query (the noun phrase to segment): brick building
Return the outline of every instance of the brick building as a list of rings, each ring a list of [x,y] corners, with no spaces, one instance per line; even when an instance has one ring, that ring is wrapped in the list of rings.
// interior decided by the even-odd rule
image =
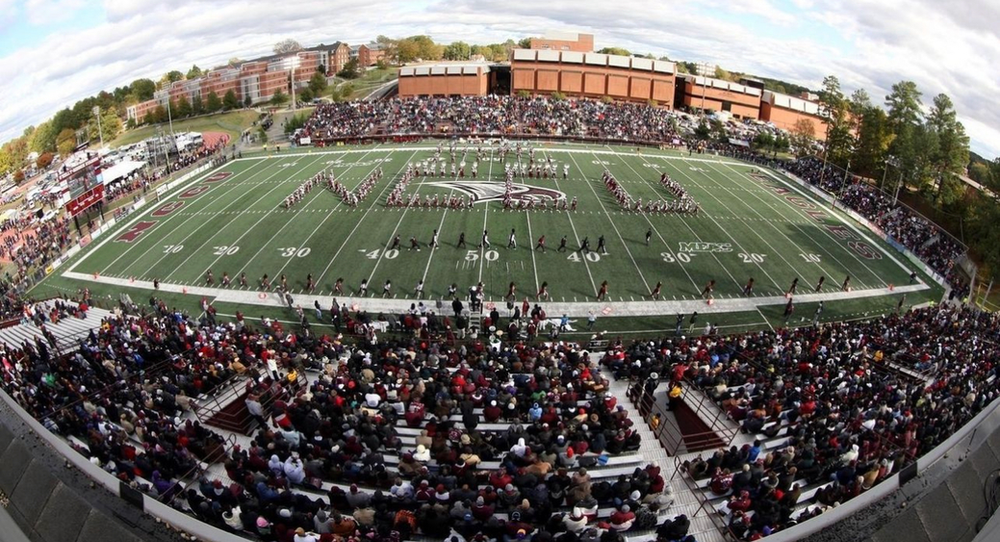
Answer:
[[[679,75],[678,80],[678,88],[677,107],[683,106],[693,110],[716,111],[724,111],[730,113],[734,118],[742,120],[747,119],[756,120],[760,119],[762,89],[718,79],[691,75]]]
[[[585,34],[569,32],[551,32],[543,37],[530,39],[530,49],[541,50],[570,51],[586,53],[594,51],[594,36],[591,34]]]
[[[665,107],[673,107],[675,91],[675,65],[670,62],[634,57],[549,49],[514,49],[511,56],[511,92],[516,93],[525,91],[534,95],[547,95],[557,92],[570,96],[597,98],[608,96],[616,100],[645,102],[652,100]]]
[[[826,140],[827,123],[821,115],[819,104],[814,101],[806,99],[764,90],[761,102],[761,120],[773,123],[778,128],[791,131],[799,120],[805,119],[813,124],[815,138],[822,141]]]
[[[399,97],[452,96],[482,96],[488,94],[491,71],[490,65],[484,62],[453,62],[399,67],[398,91]]]
[[[358,55],[359,68],[364,68],[376,65],[379,61],[384,59],[386,54],[381,45],[373,43],[358,46]]]

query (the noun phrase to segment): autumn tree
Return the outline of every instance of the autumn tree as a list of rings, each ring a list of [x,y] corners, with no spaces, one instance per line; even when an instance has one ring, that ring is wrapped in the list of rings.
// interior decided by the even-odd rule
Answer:
[[[57,151],[61,157],[65,157],[72,153],[77,144],[75,131],[69,128],[65,128],[57,134],[56,143]]]
[[[272,51],[276,54],[285,54],[300,51],[304,48],[295,40],[293,39],[285,39],[275,44]]]
[[[791,144],[794,148],[796,155],[800,157],[812,154],[812,146],[815,139],[815,126],[811,120],[805,118],[801,118],[794,123],[790,136]]]

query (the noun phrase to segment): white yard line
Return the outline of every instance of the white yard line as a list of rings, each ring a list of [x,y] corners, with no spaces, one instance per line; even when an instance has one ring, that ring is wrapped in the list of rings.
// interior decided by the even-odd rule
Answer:
[[[853,222],[835,211],[830,211],[829,214],[855,232],[858,236],[867,241],[870,246],[877,248],[886,256],[897,264],[909,275],[913,268],[902,263],[891,253],[878,243],[870,238],[858,229]],[[819,208],[824,208],[823,204],[815,199],[810,193],[791,183],[767,169],[759,170],[784,185],[787,186],[798,195],[807,199]],[[864,261],[852,253],[855,259],[875,276],[879,277]],[[824,230],[825,235],[836,241],[836,239],[828,231]],[[718,164],[726,164],[723,161]],[[741,175],[746,177],[745,173]]]
[[[596,190],[591,182],[585,182],[591,190],[612,226],[616,234],[619,238],[623,247],[630,259],[644,284],[645,290],[644,294],[652,290],[648,282],[645,278],[640,267],[634,258],[628,246],[613,220],[608,212]],[[579,170],[579,166],[575,159],[570,155],[575,167]]]
[[[565,212],[572,229],[577,247],[579,247],[581,241],[574,224],[572,217],[572,212],[568,208]],[[588,261],[586,257],[582,257],[582,259],[593,287],[595,297],[599,290],[591,272]],[[562,192],[561,188],[559,186],[558,179],[555,179],[555,183],[556,189]],[[590,183],[586,178],[581,182]],[[545,151],[545,156],[547,157],[549,151]]]
[[[777,250],[770,242],[757,231],[757,229],[752,227],[743,220],[743,224],[745,224],[750,232],[764,242],[770,252],[782,260],[792,271],[797,276],[799,271],[792,263],[787,260],[782,252]],[[735,212],[721,199],[715,195],[714,191],[703,186],[696,182],[691,175],[678,168],[678,172],[687,179],[693,185],[701,189],[725,209],[731,216],[740,217],[741,215]],[[724,232],[725,234],[739,250],[745,254],[749,254],[751,251],[746,250],[736,238],[714,218],[706,214],[720,230]],[[774,285],[779,291],[784,291],[788,288],[777,282],[763,266],[763,263],[754,261],[750,259],[758,268]],[[790,241],[772,222],[766,221],[770,226],[784,236]],[[793,241],[791,242],[800,250],[806,252],[798,244]],[[830,273],[824,269],[825,274],[830,274]],[[704,176],[710,180],[709,175]],[[763,218],[758,212],[757,214]]]
[[[797,224],[790,222],[790,225],[799,231],[817,245],[819,251],[827,255],[838,265],[848,271],[851,267],[846,265],[824,244],[816,242],[814,238],[805,231]],[[791,208],[793,214],[800,215],[808,218],[811,222],[815,223],[814,219],[810,217],[793,205],[789,204],[776,194],[769,192],[775,200],[783,203],[787,208]],[[805,249],[777,227],[771,221],[766,221],[769,226],[794,245],[803,253],[809,252]],[[754,192],[749,191],[752,196],[762,203],[781,213],[778,209],[768,203],[760,196]],[[867,269],[878,281],[878,274],[876,274],[862,262],[849,249],[845,250]],[[753,206],[748,206],[759,218],[766,218]],[[833,276],[825,266],[819,265],[828,278]],[[719,171],[726,179],[732,179],[727,174],[709,164],[715,171]],[[836,239],[831,236],[826,232],[827,236],[834,240],[837,247],[841,247],[840,243],[836,243]],[[859,279],[858,283],[863,288],[867,285]],[[750,229],[756,233],[756,229],[750,227]],[[788,264],[794,269],[796,269],[794,265]],[[825,232],[825,228],[819,228]]]
[[[480,246],[480,254],[479,261],[480,259],[478,278],[478,283],[482,283],[483,267],[484,269],[486,246]],[[490,203],[488,201],[484,203],[484,215],[483,230],[487,232],[487,220]],[[493,154],[493,150],[491,146],[490,151],[490,166],[487,173],[487,179],[492,182]],[[480,240],[482,242],[482,234],[479,234]]]
[[[172,270],[168,277],[175,271],[181,267],[202,248],[206,246],[229,225],[234,222],[229,222],[227,225],[220,228],[215,232],[203,243],[196,249],[191,251],[190,255]],[[258,203],[262,201],[277,189],[282,187],[284,184],[276,184],[275,187],[267,191],[251,204],[247,207],[252,208]],[[204,221],[195,228],[177,244],[183,245],[185,241],[205,226],[209,224],[209,221]],[[272,214],[276,210],[280,208],[279,204],[261,216],[261,218],[253,225],[255,226]],[[165,254],[140,276],[144,277],[158,265],[169,254]],[[238,246],[238,242],[254,227],[252,227],[242,234],[234,241],[231,244]],[[227,209],[238,202],[239,198],[236,198],[222,209]],[[318,159],[310,163],[311,167]],[[236,273],[237,276],[242,269]]]
[[[428,243],[429,249],[429,253],[427,263],[421,279],[422,282],[425,282],[435,253],[439,250],[439,246],[430,247]],[[437,230],[439,238],[442,232],[444,222],[450,207],[446,204]],[[454,193],[454,188],[449,191],[449,199]],[[457,181],[457,175],[452,179]],[[464,161],[464,155],[462,159]]]
[[[221,195],[226,195],[230,193],[238,187],[239,183],[229,183],[241,175],[251,171],[255,168],[251,167],[243,171],[232,175],[223,180],[211,184],[212,188],[203,193],[196,199],[191,201],[196,201],[209,194],[214,194],[220,186],[225,185],[226,188]],[[140,240],[145,240],[140,238],[130,244],[126,250],[101,270],[101,273],[104,273],[120,260],[141,244]],[[149,204],[149,209],[145,212],[138,215],[130,221],[128,225],[138,221],[140,217],[148,217],[152,218],[151,214],[163,206],[159,204],[165,201],[169,198],[164,197],[157,202]],[[147,236],[155,230],[159,230],[163,226],[173,221],[176,217],[171,213],[162,219],[156,221],[156,226],[145,231],[142,236]],[[156,242],[152,242],[152,245],[144,251],[136,258],[132,259],[133,263],[140,260],[151,250],[161,246]],[[254,173],[248,177],[251,179],[262,173],[270,169],[266,167]],[[185,221],[182,221],[165,235],[168,236],[179,228],[183,226]],[[96,247],[88,252],[88,254],[97,248],[110,241],[112,237],[109,237],[104,240]],[[211,175],[208,173],[197,182],[202,182]],[[211,205],[214,201],[206,204],[206,208]],[[172,195],[170,199],[177,197]],[[183,193],[178,190],[178,194]],[[161,239],[166,236],[160,236]],[[84,257],[79,260],[83,261]]]
[[[343,199],[337,203],[334,209],[329,212],[325,216],[314,229],[296,248],[297,251],[302,249],[316,233],[343,205]],[[382,166],[383,162],[376,162],[375,166],[353,186],[355,188],[375,171]],[[360,163],[372,152],[376,150],[380,150],[378,144],[346,170],[345,173],[356,167],[356,164]],[[274,276],[280,276],[288,265],[293,261],[290,257],[275,274]],[[369,206],[369,211],[377,203],[377,199]],[[316,287],[320,286],[321,282],[317,279],[315,282]],[[380,198],[385,189],[385,186],[378,196]],[[394,183],[389,182],[390,186]]]
[[[709,254],[714,258],[718,265],[718,267],[725,271],[732,281],[742,290],[743,283],[736,279],[730,270],[722,263],[717,254],[710,252]],[[693,228],[687,223],[686,219],[682,218],[680,220],[695,238],[699,243],[701,239],[697,234]],[[637,171],[626,161],[622,160],[622,161],[633,173],[641,178],[641,174]],[[615,152],[614,154],[621,158],[622,154]],[[697,288],[697,293],[702,292],[701,287]],[[677,261],[677,265],[683,265],[678,259]],[[716,227],[721,227],[716,223]]]
[[[358,220],[354,227],[348,235],[317,279],[316,284],[322,284],[322,280],[329,271],[336,259],[345,247],[365,219],[376,206],[378,202],[387,189],[393,187],[396,183],[395,179],[405,172],[405,163],[404,167],[398,170],[394,178],[387,184],[373,201],[362,217]],[[416,154],[415,150],[407,160],[406,165],[410,162]],[[380,253],[378,261],[381,261],[382,257]]]
[[[527,247],[530,251],[535,284],[535,292],[540,291],[540,284],[538,278],[537,267],[535,255],[535,239],[532,234],[530,219],[530,212],[526,212],[528,235],[529,233],[529,240]]]

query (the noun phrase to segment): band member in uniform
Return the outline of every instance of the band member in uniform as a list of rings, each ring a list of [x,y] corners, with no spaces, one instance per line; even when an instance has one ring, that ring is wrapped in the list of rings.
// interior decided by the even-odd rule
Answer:
[[[752,295],[755,280],[751,276],[743,289],[743,295],[748,296]]]
[[[357,294],[358,295],[363,297],[367,296],[368,288],[368,279],[363,279],[360,284]]]
[[[608,292],[608,281],[606,280],[601,283],[599,291],[597,295],[597,301],[601,301],[606,299]]]
[[[339,294],[343,294],[343,278],[339,277],[338,277],[335,282],[334,289],[334,293]]]
[[[248,283],[247,279],[246,274],[245,272],[241,272],[240,278],[239,281],[241,287],[247,287]]]
[[[606,255],[608,254],[606,246],[605,239],[603,235],[601,235],[600,237],[599,235],[597,250],[599,252],[602,254]]]
[[[466,248],[465,233],[461,231],[457,245],[457,248]]]
[[[821,276],[819,279],[817,284],[815,288],[815,292],[820,292],[822,288],[825,281],[825,276]]]
[[[384,284],[383,287],[382,298],[391,297],[391,280],[387,279]]]
[[[788,291],[787,290],[787,295],[794,295],[796,292],[797,286],[799,279],[798,277],[797,277],[793,279],[793,280]]]
[[[482,236],[482,240],[480,245],[478,246],[481,248],[487,248],[487,249],[491,247],[488,236],[488,231],[484,229]]]
[[[410,242],[410,246],[408,250],[408,251],[413,250],[420,251],[420,247],[418,242],[415,237],[411,237]]]
[[[564,236],[562,236],[558,250],[558,252],[563,252],[567,250],[567,238],[564,234]]]
[[[400,237],[397,233],[393,239],[389,250],[391,250],[398,249],[400,245]]]
[[[515,229],[512,228],[510,233],[509,236],[507,248],[510,249],[516,249],[516,242]]]
[[[713,292],[716,281],[712,278],[706,285],[701,294],[702,297],[711,297]]]
[[[849,291],[850,289],[850,277],[848,274],[845,279],[842,286],[842,291]]]
[[[516,284],[512,280],[509,284],[508,291],[504,298],[505,300],[516,299]]]
[[[662,282],[658,281],[656,285],[652,291],[650,295],[654,300],[658,300],[660,297],[662,286]]]
[[[548,291],[548,283],[544,281],[541,285],[536,297],[537,301],[545,300],[547,301],[551,299],[550,295]]]
[[[645,237],[645,242],[646,246],[649,246],[650,240],[652,235],[652,231],[651,228],[647,230]]]

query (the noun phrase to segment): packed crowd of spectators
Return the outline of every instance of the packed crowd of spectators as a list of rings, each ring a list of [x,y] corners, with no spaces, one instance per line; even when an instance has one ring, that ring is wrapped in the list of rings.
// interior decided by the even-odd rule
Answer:
[[[590,100],[551,100],[543,98],[522,98],[507,96],[485,96],[481,97],[396,99],[366,102],[344,102],[320,105],[306,123],[305,132],[315,141],[321,142],[381,135],[446,133],[582,137],[624,141],[671,142],[678,137],[676,113],[642,104],[616,104]]]
[[[618,378],[635,378],[651,389],[664,379],[701,388],[750,434],[759,435],[755,444],[716,452],[686,464],[687,474],[697,480],[707,480],[710,493],[726,499],[720,509],[739,538],[754,539],[801,521],[856,496],[939,445],[1000,394],[997,383],[1000,371],[994,361],[1000,353],[1000,318],[965,307],[944,305],[868,321],[719,337],[669,338],[658,341],[613,345],[603,360]],[[931,376],[927,381],[900,372],[900,366]],[[803,500],[817,505],[802,509]],[[799,499],[810,488],[808,499]]]
[[[265,540],[291,540],[297,530],[381,540],[403,540],[418,533],[437,538],[458,534],[468,540],[620,540],[622,532],[654,529],[673,499],[659,468],[630,460],[612,476],[593,475],[613,458],[639,449],[640,437],[618,399],[610,394],[596,358],[572,344],[513,343],[502,347],[476,339],[458,346],[408,333],[401,339],[351,344],[339,336],[314,336],[306,327],[294,333],[267,319],[257,329],[241,318],[223,325],[207,315],[199,322],[153,298],[140,317],[116,312],[80,343],[80,352],[59,361],[45,341],[2,350],[4,389],[52,431],[68,437],[93,462],[127,482],[221,527],[258,534]],[[248,448],[229,447],[219,434],[190,419],[200,394],[211,393],[235,374],[247,374],[247,411],[261,424]],[[197,478],[205,463],[224,462],[226,478]],[[75,317],[80,307],[69,303],[53,305],[54,319]],[[308,370],[314,375],[308,385],[298,376]]]

